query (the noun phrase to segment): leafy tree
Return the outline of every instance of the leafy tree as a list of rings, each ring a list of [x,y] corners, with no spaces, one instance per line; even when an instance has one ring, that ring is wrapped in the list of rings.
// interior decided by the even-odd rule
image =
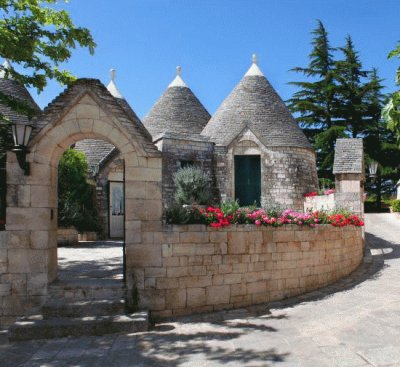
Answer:
[[[336,73],[335,62],[333,56],[334,48],[330,45],[327,32],[322,22],[318,19],[318,27],[311,33],[315,36],[312,41],[313,49],[309,56],[310,60],[309,64],[306,68],[300,67],[296,67],[291,70],[295,72],[301,73],[311,80],[307,81],[289,83],[300,88],[287,103],[292,112],[298,115],[297,120],[306,135],[314,145],[317,151],[317,165],[319,169],[319,175],[322,177],[330,177],[333,160],[334,143],[338,137],[343,137],[345,128],[335,123],[337,106],[336,93],[337,87],[335,82],[337,78]]]
[[[0,66],[0,71],[4,71],[6,78],[11,78],[27,87],[33,87],[40,93],[47,84],[48,80],[53,79],[62,84],[68,84],[75,79],[70,72],[60,69],[60,65],[68,61],[72,55],[72,51],[78,47],[87,48],[92,55],[96,46],[88,29],[75,26],[66,10],[60,9],[58,0],[0,0],[0,56],[13,62],[14,66],[20,66],[19,72],[12,68],[8,69]],[[0,91],[0,103],[26,115],[30,118],[36,112],[26,104],[11,97]],[[4,148],[10,140],[7,119],[0,114],[0,157],[4,152]]]
[[[383,117],[385,120],[389,129],[394,132],[395,132],[399,143],[400,141],[400,91],[395,91],[392,95],[390,99],[384,108],[382,112]],[[398,43],[397,47],[389,53],[388,57],[389,59],[397,56],[400,60],[400,43]],[[396,81],[397,85],[400,85],[400,66],[399,66],[396,73]]]
[[[94,51],[95,44],[88,29],[75,26],[66,10],[60,9],[58,0],[0,0],[0,58],[11,60],[20,72],[12,68],[3,68],[0,64],[0,72],[4,72],[6,78],[10,78],[27,87],[33,87],[40,93],[47,84],[48,80],[53,79],[62,84],[68,84],[75,79],[68,71],[60,69],[60,65],[70,59],[73,50],[79,47],[87,48],[92,55]],[[13,146],[10,134],[9,120],[0,113],[0,199],[0,221],[4,217],[5,207],[4,203],[5,189],[5,151]],[[0,103],[30,118],[35,114],[35,110],[28,105],[0,91]]]
[[[94,52],[95,44],[88,29],[75,26],[66,10],[57,9],[58,0],[9,0],[0,2],[0,10],[2,14],[0,21],[0,55],[4,58],[11,60],[15,63],[24,67],[24,73],[19,73],[14,70],[5,70],[6,73],[10,73],[13,78],[26,86],[35,88],[40,92],[46,86],[48,79],[54,79],[63,84],[69,84],[74,78],[68,71],[59,69],[60,64],[69,60],[72,54],[72,50],[78,46],[88,48],[90,53]]]
[[[98,216],[95,207],[95,187],[93,183],[88,180],[88,165],[84,153],[73,149],[67,149],[60,159],[58,171],[58,225],[66,227],[73,226],[80,231],[99,231],[100,229]]]

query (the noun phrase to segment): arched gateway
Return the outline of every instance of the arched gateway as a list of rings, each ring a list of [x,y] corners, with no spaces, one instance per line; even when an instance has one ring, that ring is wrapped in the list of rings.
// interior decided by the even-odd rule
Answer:
[[[135,258],[145,258],[153,253],[142,236],[142,229],[160,227],[162,214],[161,191],[161,155],[151,141],[151,137],[133,112],[125,102],[114,97],[97,79],[79,79],[49,105],[34,123],[35,129],[28,147],[29,152],[27,159],[30,165],[30,174],[25,176],[13,153],[7,153],[7,224],[6,231],[1,233],[4,251],[0,253],[2,263],[6,264],[0,286],[2,290],[8,289],[7,307],[2,308],[2,325],[10,322],[13,317],[21,315],[23,311],[41,303],[46,299],[48,284],[57,277],[57,177],[58,163],[62,153],[76,141],[88,138],[103,139],[113,144],[119,151],[124,162],[125,178],[125,205],[126,211],[124,227],[127,260],[126,275],[128,291],[133,288],[135,281]]]

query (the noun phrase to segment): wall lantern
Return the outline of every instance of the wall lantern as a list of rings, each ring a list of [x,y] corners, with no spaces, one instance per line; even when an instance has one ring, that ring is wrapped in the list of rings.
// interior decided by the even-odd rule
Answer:
[[[379,163],[375,161],[371,161],[369,165],[369,173],[371,178],[374,179],[375,179],[377,175],[378,164]]]
[[[25,175],[30,175],[29,162],[26,162],[26,156],[28,152],[27,147],[31,135],[32,129],[32,125],[20,122],[12,124],[12,131],[14,143],[14,146],[12,150],[16,155],[19,165],[23,170]]]

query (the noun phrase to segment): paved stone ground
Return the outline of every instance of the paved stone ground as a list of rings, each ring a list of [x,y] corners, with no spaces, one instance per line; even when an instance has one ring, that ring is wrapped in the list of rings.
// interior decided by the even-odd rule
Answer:
[[[164,367],[181,366],[254,366],[332,367],[400,366],[400,222],[389,214],[369,214],[366,219],[367,239],[374,256],[367,256],[363,265],[349,277],[336,284],[304,296],[282,302],[247,309],[181,318],[156,325],[152,331],[138,334],[122,334],[99,337],[65,338],[46,341],[21,342],[0,346],[0,366],[7,367],[107,366],[117,367],[140,366],[160,366]]]
[[[122,279],[123,267],[122,263],[123,255],[123,241],[98,241],[96,242],[89,241],[80,243],[74,246],[64,246],[58,248],[58,278],[61,280],[67,280],[106,279]]]

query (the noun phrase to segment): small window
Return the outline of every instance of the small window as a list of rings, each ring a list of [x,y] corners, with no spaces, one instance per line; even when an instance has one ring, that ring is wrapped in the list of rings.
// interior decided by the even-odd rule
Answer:
[[[182,160],[180,161],[181,167],[181,168],[185,168],[187,167],[194,166],[194,161],[190,160]]]

